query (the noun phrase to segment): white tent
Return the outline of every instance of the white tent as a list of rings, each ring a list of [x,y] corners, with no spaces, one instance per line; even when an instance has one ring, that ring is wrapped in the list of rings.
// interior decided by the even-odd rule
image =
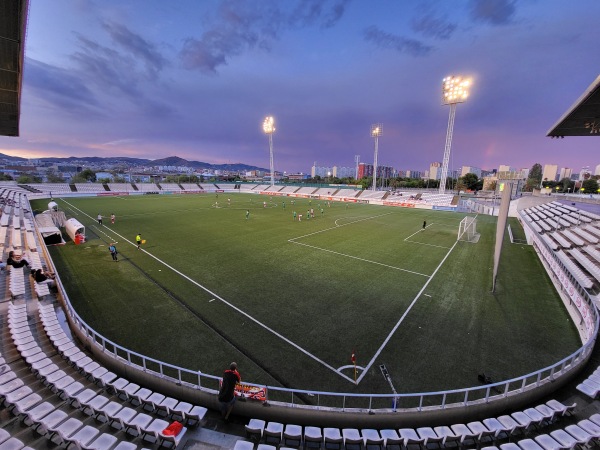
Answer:
[[[65,231],[70,238],[74,241],[76,240],[76,236],[79,235],[85,236],[85,227],[78,221],[74,218],[69,218],[65,223]]]
[[[54,223],[51,213],[43,213],[35,216],[37,227],[43,238],[46,245],[51,245],[64,243],[61,233],[59,229]]]

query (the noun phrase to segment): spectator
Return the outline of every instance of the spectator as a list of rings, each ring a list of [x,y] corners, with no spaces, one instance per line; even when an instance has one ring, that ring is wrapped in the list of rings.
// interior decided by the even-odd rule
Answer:
[[[42,271],[42,269],[32,269],[31,274],[35,281],[39,284],[47,284],[51,288],[57,287],[54,279],[54,274],[47,272]]]
[[[223,375],[221,387],[219,391],[218,398],[223,419],[227,422],[236,400],[235,391],[236,384],[241,382],[241,376],[237,370],[237,363],[232,362],[229,369],[225,370]]]
[[[15,268],[21,268],[25,266],[29,267],[30,265],[28,261],[20,255],[16,255],[15,256],[14,251],[10,251],[9,254],[6,264],[11,266]]]

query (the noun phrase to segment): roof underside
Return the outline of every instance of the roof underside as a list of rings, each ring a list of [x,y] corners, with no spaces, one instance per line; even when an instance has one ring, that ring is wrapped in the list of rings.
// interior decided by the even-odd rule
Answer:
[[[553,137],[576,136],[600,136],[600,75],[586,90],[584,93],[574,104],[558,121],[548,132],[547,136]]]
[[[27,18],[28,0],[0,0],[0,135],[7,136],[19,136],[20,103],[23,68],[25,34]]]

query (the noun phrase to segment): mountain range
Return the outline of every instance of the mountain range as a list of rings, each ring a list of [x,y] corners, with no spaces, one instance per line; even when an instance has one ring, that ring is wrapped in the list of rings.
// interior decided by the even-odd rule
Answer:
[[[71,164],[84,163],[97,165],[101,165],[104,163],[108,165],[123,164],[131,167],[140,166],[183,166],[192,167],[196,169],[204,169],[228,171],[251,171],[253,170],[268,171],[268,169],[262,168],[241,163],[214,164],[198,161],[191,161],[175,156],[154,160],[140,158],[120,157],[72,157],[49,157],[39,158],[39,161],[56,164]],[[22,163],[30,159],[20,157],[12,156],[0,153],[0,158],[17,163]]]

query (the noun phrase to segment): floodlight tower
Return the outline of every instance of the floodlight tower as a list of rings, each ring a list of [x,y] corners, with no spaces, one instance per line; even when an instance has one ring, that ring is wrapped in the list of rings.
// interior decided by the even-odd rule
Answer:
[[[270,160],[271,182],[271,186],[274,186],[274,171],[273,148],[273,141],[272,136],[275,131],[274,120],[273,116],[267,116],[263,123],[263,131],[267,134],[269,138]]]
[[[374,153],[373,176],[373,186],[371,190],[376,191],[377,174],[378,154],[378,142],[379,138],[382,134],[382,124],[381,123],[377,124],[373,124],[371,127],[371,135],[374,139]]]
[[[468,89],[471,84],[471,79],[460,76],[449,76],[443,79],[442,92],[443,90],[442,104],[450,106],[449,118],[447,132],[441,175],[439,190],[439,194],[445,194],[446,183],[451,147],[456,109],[457,104],[465,102],[469,94]]]

